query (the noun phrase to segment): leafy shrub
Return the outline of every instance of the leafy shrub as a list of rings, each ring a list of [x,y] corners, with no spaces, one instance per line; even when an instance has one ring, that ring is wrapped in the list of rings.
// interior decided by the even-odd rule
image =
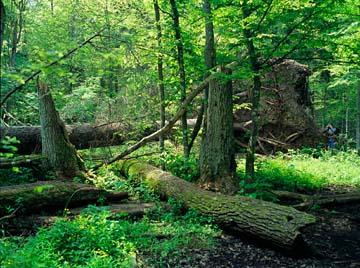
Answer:
[[[22,167],[13,167],[9,169],[0,169],[0,186],[4,186],[17,184],[22,183],[35,181],[36,180],[33,176],[32,170],[28,168]],[[17,153],[17,146],[20,142],[14,137],[5,136],[0,142],[0,158],[11,159],[17,156],[16,151]]]
[[[199,176],[198,160],[197,159],[194,154],[191,154],[188,159],[185,158],[182,153],[171,152],[167,152],[162,155],[158,164],[160,163],[164,165],[166,170],[176,176],[188,181],[193,182],[197,180]]]

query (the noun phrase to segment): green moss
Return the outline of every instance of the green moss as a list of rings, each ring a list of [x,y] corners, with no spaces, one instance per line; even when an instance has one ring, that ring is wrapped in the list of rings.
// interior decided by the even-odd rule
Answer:
[[[41,185],[34,187],[33,191],[36,193],[41,193],[47,190],[55,188],[55,186],[50,184],[45,184],[47,185]]]

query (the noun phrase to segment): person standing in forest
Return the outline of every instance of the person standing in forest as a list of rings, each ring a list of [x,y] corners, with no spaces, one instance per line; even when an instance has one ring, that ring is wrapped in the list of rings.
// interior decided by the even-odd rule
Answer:
[[[336,144],[336,134],[338,133],[338,129],[331,124],[329,123],[325,128],[323,132],[326,136],[327,140],[327,149],[334,149]]]

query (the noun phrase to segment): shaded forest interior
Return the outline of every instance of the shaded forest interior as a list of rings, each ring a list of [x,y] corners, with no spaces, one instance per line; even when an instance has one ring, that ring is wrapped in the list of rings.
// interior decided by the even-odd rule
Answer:
[[[191,0],[187,1],[165,0],[75,0],[0,0],[0,41],[1,63],[0,126],[0,267],[360,267],[360,140],[359,5],[350,0],[297,1],[277,0],[235,1]]]

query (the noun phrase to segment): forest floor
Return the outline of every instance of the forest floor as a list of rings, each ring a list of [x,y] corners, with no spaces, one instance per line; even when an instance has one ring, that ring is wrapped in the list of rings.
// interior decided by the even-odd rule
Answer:
[[[255,242],[245,238],[228,234],[223,234],[217,241],[217,245],[214,249],[208,250],[195,249],[191,251],[192,258],[189,262],[184,259],[180,266],[183,267],[216,267],[220,268],[241,267],[257,267],[261,268],[272,267],[321,267],[325,268],[338,267],[349,267],[351,268],[360,267],[360,204],[332,208],[331,210],[323,209],[311,212],[318,217],[318,223],[306,231],[306,239],[317,249],[321,256],[299,256],[291,255],[270,248],[260,242]]]
[[[319,208],[307,211],[318,218],[318,222],[305,230],[305,240],[318,252],[319,256],[304,255],[301,253],[295,255],[286,253],[279,250],[272,249],[258,241],[232,234],[222,233],[215,241],[215,247],[203,249],[201,248],[184,249],[182,258],[172,259],[171,253],[165,262],[168,267],[222,267],[226,268],[235,267],[320,267],[328,268],[335,267],[349,267],[351,268],[360,267],[360,203],[339,205],[328,208]],[[29,228],[29,225],[25,224],[25,228],[18,225],[19,229],[12,235],[35,235],[38,226],[36,214],[31,221],[34,228]],[[339,194],[339,188],[336,188],[336,194]],[[326,194],[329,194],[329,190],[325,190]],[[25,219],[29,224],[29,218]]]
[[[300,248],[298,254],[289,254],[272,248],[259,241],[237,235],[218,232],[211,229],[201,229],[208,225],[199,221],[199,216],[189,214],[188,216],[163,210],[148,214],[142,219],[131,220],[122,218],[116,220],[118,228],[108,234],[108,243],[118,240],[117,233],[127,230],[124,235],[135,247],[134,252],[130,254],[136,255],[136,263],[141,267],[245,267],[269,268],[274,267],[321,267],[325,268],[340,267],[360,268],[360,201],[343,205],[337,204],[326,207],[313,206],[305,211],[314,215],[318,218],[317,223],[303,230],[305,242],[313,248]],[[292,203],[279,201],[268,195],[269,189],[286,191],[314,196],[342,194],[360,190],[360,158],[352,154],[339,153],[335,155],[326,153],[315,158],[311,155],[300,154],[261,158],[257,164],[257,196],[252,196],[286,205],[295,205]],[[97,243],[92,234],[82,233],[89,230],[78,227],[83,225],[94,226],[98,236],[103,236],[108,224],[112,227],[113,218],[103,218],[105,224],[103,229],[98,228],[99,211],[88,215],[74,217],[72,221],[55,222],[50,219],[49,223],[42,221],[49,216],[61,216],[65,213],[35,215],[28,217],[11,219],[11,226],[0,226],[8,237],[19,237],[19,242],[8,244],[6,249],[7,238],[0,243],[0,267],[2,258],[9,262],[18,260],[32,263],[34,256],[31,248],[35,245],[40,249],[38,261],[42,262],[45,256],[49,256],[53,249],[41,250],[50,238],[53,247],[69,247],[69,262],[76,267],[88,267],[74,265],[79,241],[61,236],[71,228],[73,232],[82,237],[82,244],[90,255]],[[118,190],[126,190],[139,202],[154,202],[153,197],[143,185],[127,181],[121,181],[114,166],[110,166],[100,171],[95,184],[100,187]],[[180,157],[170,155],[167,159],[166,165],[169,171],[190,181],[197,176],[196,160],[185,163],[186,170]],[[308,249],[317,251],[318,255],[303,255]],[[142,160],[158,164],[153,156]],[[243,164],[239,163],[238,175],[241,179]],[[50,226],[39,234],[38,229],[41,225]],[[82,261],[87,265],[88,256]],[[194,237],[195,241],[188,241],[189,237]],[[61,266],[62,261],[61,257],[57,263]],[[143,242],[144,234],[148,240]],[[56,241],[58,233],[62,234]],[[155,263],[155,265],[146,266],[150,263]],[[215,243],[207,243],[213,239]],[[147,243],[153,245],[146,248]],[[144,230],[138,230],[139,225]],[[154,228],[150,233],[148,228]],[[176,205],[172,208],[177,210]],[[145,252],[149,249],[154,251]]]

